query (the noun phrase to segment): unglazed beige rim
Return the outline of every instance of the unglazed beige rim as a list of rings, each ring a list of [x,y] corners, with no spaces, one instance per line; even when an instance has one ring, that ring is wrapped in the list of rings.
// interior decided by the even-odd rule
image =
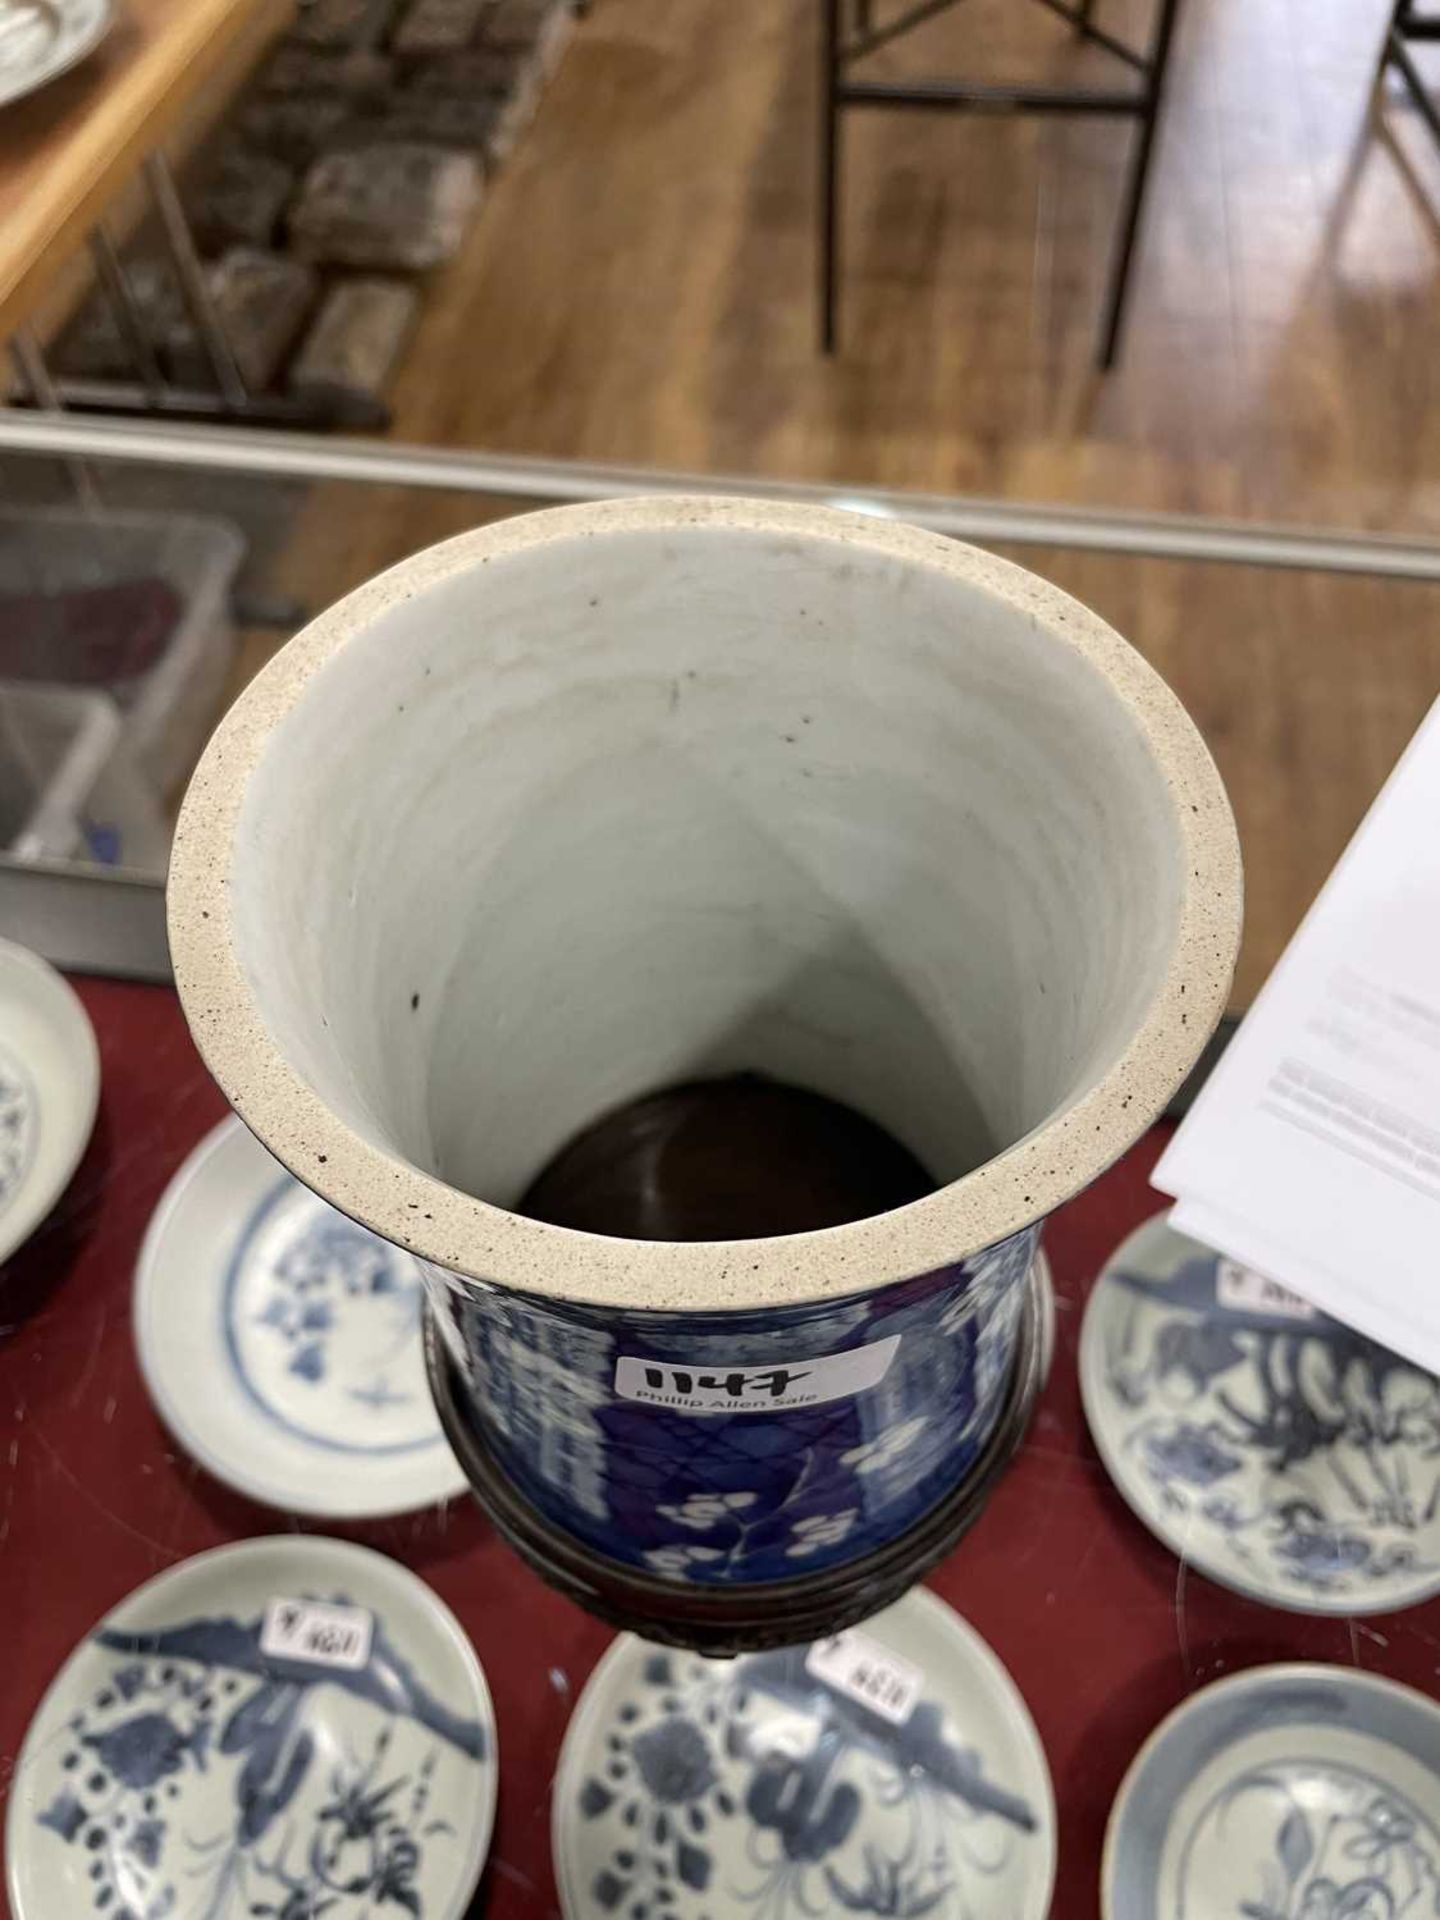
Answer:
[[[403,561],[344,598],[305,628],[254,679],[222,721],[195,771],[176,826],[169,876],[169,933],[177,985],[198,1049],[236,1111],[285,1166],[348,1215],[421,1257],[463,1275],[542,1296],[638,1310],[693,1312],[792,1306],[869,1290],[960,1261],[1043,1217],[1099,1175],[1149,1127],[1186,1076],[1224,1009],[1238,949],[1242,890],[1238,841],[1222,782],[1196,727],[1167,685],[1111,627],[1065,593],[1010,563],[931,533],[861,515],[803,506],[687,497],[614,501],[527,514],[462,534]],[[971,1173],[907,1206],[840,1227],[763,1239],[674,1243],[604,1237],[531,1221],[462,1192],[362,1139],[330,1110],[276,1048],[234,949],[229,884],[234,835],[248,781],[274,730],[328,660],[390,607],[481,563],[582,538],[700,526],[823,540],[957,578],[1009,603],[1099,670],[1148,743],[1172,796],[1184,864],[1177,930],[1168,968],[1128,1047],[1102,1079],[1066,1111]]]

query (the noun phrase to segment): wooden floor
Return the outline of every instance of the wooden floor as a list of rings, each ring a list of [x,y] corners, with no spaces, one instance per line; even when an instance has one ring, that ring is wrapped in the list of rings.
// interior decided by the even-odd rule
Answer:
[[[1388,0],[1184,0],[1121,367],[1106,379],[1094,373],[1093,347],[1127,132],[1102,123],[852,115],[848,136],[842,353],[827,363],[814,346],[816,0],[597,0],[463,256],[436,285],[397,390],[395,434],[405,440],[688,468],[1440,533],[1440,159],[1403,103],[1371,110],[1371,80]],[[1169,676],[1205,730],[1233,793],[1248,858],[1248,933],[1237,998],[1250,998],[1440,683],[1440,593],[1415,588],[1033,552],[1024,558],[1100,608]],[[497,510],[476,500],[354,488],[317,493],[298,522],[285,579],[319,603],[396,557]],[[1109,60],[1026,0],[968,0],[881,60],[881,71],[1113,79]],[[1126,25],[1122,0],[1100,0],[1099,19]]]

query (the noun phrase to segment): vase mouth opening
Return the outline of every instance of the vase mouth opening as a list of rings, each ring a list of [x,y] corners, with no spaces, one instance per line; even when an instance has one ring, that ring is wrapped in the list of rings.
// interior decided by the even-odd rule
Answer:
[[[553,510],[495,524],[413,557],[322,614],[259,675],[221,724],[186,794],[172,856],[169,909],[176,977],[197,1042],[231,1103],[282,1162],[342,1210],[443,1268],[521,1291],[656,1311],[785,1306],[866,1290],[953,1263],[1041,1218],[1122,1152],[1169,1100],[1222,1012],[1238,941],[1240,864],[1224,789],[1197,732],[1163,681],[1097,617],[1031,574],[935,535],[834,510],[672,498]],[[595,1116],[668,1084],[756,1071],[852,1106],[910,1150],[940,1184],[921,1200],[838,1227],[735,1241],[622,1240],[540,1223],[511,1211],[540,1166]]]

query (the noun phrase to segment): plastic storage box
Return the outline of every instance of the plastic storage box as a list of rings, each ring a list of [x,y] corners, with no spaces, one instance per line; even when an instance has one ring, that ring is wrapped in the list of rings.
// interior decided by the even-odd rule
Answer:
[[[216,717],[237,644],[228,598],[246,546],[239,528],[225,519],[158,512],[0,508],[0,681],[110,694],[122,715],[124,741],[135,767],[162,796],[187,775]]]
[[[0,851],[24,860],[83,858],[146,872],[164,872],[170,832],[156,798],[130,760],[123,738],[122,715],[109,695],[67,688],[0,684]]]

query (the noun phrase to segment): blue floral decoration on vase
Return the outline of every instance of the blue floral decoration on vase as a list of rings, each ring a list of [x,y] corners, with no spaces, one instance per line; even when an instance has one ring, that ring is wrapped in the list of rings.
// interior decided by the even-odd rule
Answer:
[[[468,1412],[506,1475],[548,1520],[600,1554],[661,1576],[705,1584],[769,1581],[846,1564],[892,1541],[958,1487],[995,1427],[1011,1375],[1027,1280],[1038,1244],[1038,1227],[1025,1230],[959,1266],[817,1307],[713,1315],[607,1314],[581,1306],[528,1300],[425,1269],[443,1331],[468,1389]],[[616,1389],[625,1359],[680,1387],[729,1385],[747,1408],[697,1411],[641,1402]],[[809,1404],[802,1391],[816,1369],[888,1350],[882,1377],[861,1389]]]

